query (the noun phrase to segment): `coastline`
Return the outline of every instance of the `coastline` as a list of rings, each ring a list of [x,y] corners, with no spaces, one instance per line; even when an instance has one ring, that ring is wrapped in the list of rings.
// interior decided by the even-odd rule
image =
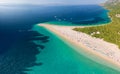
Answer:
[[[120,71],[119,69],[120,67],[120,63],[119,63],[108,57],[100,53],[100,51],[97,51],[90,48],[82,43],[70,38],[70,35],[66,36],[65,34],[62,34],[63,32],[59,32],[63,30],[64,31],[64,29],[68,29],[67,30],[72,32],[73,31],[75,33],[79,33],[77,32],[72,30],[74,27],[64,26],[58,26],[46,24],[40,24],[40,26],[42,26],[54,33],[61,37],[62,39],[68,42],[74,46],[75,47],[77,48],[75,50],[83,55],[87,55],[88,59],[89,57],[90,59],[95,61],[99,63],[107,66],[116,70]],[[83,33],[80,33],[77,35],[82,34],[80,35],[90,36]],[[112,46],[116,46],[114,45],[112,44]],[[80,36],[75,36],[78,37]],[[119,51],[120,52],[118,49],[117,51]],[[115,51],[117,50],[113,50]],[[60,30],[57,30],[58,29]]]
[[[112,23],[112,19],[110,17],[110,22],[99,24],[95,24],[91,26],[91,24],[89,25],[74,25],[73,27],[73,24],[68,26],[76,28],[79,27],[77,28],[81,27],[79,28],[89,27],[96,27],[110,25],[108,24]],[[57,23],[44,23],[42,24],[46,24],[53,25]],[[65,27],[67,25],[58,25],[60,26],[64,26]]]

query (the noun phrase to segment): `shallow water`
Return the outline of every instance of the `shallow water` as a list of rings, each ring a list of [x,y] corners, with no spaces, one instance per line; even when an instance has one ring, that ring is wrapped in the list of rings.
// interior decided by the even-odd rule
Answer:
[[[44,28],[39,26],[35,26],[33,29],[39,32],[43,31],[42,32],[42,33],[48,35],[50,37],[50,41],[44,45],[46,46],[45,48],[41,53],[36,56],[37,59],[36,62],[40,62],[44,63],[40,66],[36,66],[29,68],[33,71],[29,71],[26,73],[31,74],[119,74],[120,72],[114,70],[103,65],[97,63],[87,58],[79,53],[73,48],[65,42],[60,38],[54,34]],[[37,43],[39,44],[39,42],[34,42]]]

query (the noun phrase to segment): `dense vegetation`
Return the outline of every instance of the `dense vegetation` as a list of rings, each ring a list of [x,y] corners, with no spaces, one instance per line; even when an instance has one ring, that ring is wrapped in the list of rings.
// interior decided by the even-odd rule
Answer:
[[[108,25],[98,26],[91,27],[81,28],[74,28],[74,30],[83,32],[88,34],[94,37],[100,38],[106,40],[104,41],[110,42],[116,44],[120,47],[120,17],[115,16],[118,15],[120,16],[119,13],[120,15],[120,3],[116,2],[118,3],[110,4],[106,4],[105,7],[106,8],[109,10],[110,10],[109,15],[112,21],[111,22],[111,23],[106,24]],[[99,34],[96,33],[99,32]]]

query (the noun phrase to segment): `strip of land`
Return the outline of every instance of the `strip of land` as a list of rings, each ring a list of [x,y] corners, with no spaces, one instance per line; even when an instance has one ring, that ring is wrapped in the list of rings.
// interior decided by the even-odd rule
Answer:
[[[90,59],[90,55],[91,56],[93,57],[91,59],[98,62],[99,63],[103,64],[119,71],[120,71],[119,68],[120,70],[120,51],[117,45],[110,43],[107,42],[101,39],[93,37],[84,33],[75,31],[72,29],[75,27],[67,26],[60,26],[54,25],[44,24],[40,24],[40,26],[42,26],[54,33],[61,37],[66,41],[67,41],[72,44],[76,46],[77,49],[78,47],[77,51],[81,53],[81,50],[83,50],[83,54],[87,55],[85,54],[87,54]],[[82,48],[84,49],[81,49]],[[103,61],[100,61],[101,60]]]

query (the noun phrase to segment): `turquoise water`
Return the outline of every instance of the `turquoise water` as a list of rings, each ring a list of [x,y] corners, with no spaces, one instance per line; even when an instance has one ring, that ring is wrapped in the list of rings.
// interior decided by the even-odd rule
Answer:
[[[60,38],[54,34],[42,27],[35,25],[37,26],[34,26],[33,30],[38,31],[40,33],[42,33],[50,37],[49,39],[50,41],[44,45],[46,46],[44,50],[40,51],[42,52],[40,53],[36,56],[37,60],[36,61],[37,63],[42,62],[43,64],[39,66],[35,66],[28,69],[31,69],[31,71],[27,71],[28,74],[120,74],[120,72],[114,70],[103,65],[97,63],[87,58],[76,51],[69,45]],[[37,44],[41,43],[39,41],[35,41],[36,45]]]
[[[78,25],[82,26],[82,25],[86,26],[91,25],[99,25],[103,24],[108,23],[110,22],[110,18],[107,16],[108,11],[102,7],[98,5],[82,5],[56,6],[32,5],[0,5],[0,74],[27,74],[22,72],[28,71],[28,74],[30,73],[37,74],[68,74],[72,73],[74,74],[78,73],[79,74],[85,72],[90,73],[98,71],[97,73],[102,72],[102,69],[97,67],[102,65],[100,65],[94,66],[97,64],[93,64],[93,61],[89,61],[75,51],[70,46],[65,43],[59,38],[55,35],[48,31],[42,28],[35,26],[34,29],[35,31],[31,30],[35,24],[39,23],[43,23],[50,22],[54,24],[61,25],[73,26]],[[107,73],[104,71],[103,69],[103,73]],[[34,43],[33,41],[38,41]],[[33,68],[31,69],[26,69],[28,68]],[[88,65],[91,64],[92,62],[92,65]],[[36,32],[39,31],[39,33]],[[110,70],[112,69],[107,70],[110,71]]]

